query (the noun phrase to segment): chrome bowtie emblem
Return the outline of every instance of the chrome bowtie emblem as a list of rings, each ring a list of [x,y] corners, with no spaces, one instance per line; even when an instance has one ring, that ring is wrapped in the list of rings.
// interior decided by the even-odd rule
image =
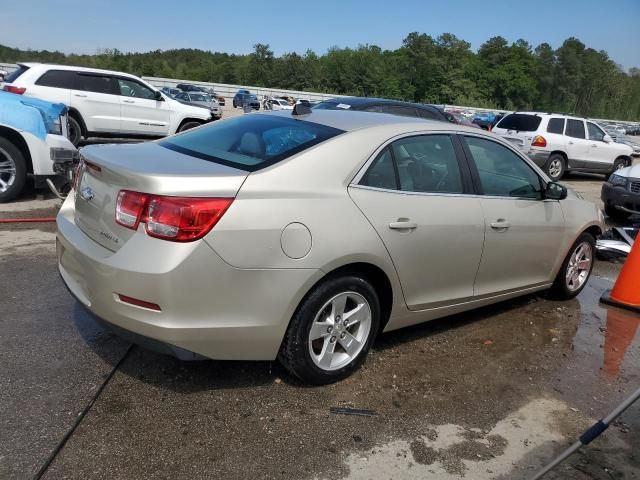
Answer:
[[[95,195],[91,188],[89,186],[85,186],[79,191],[80,195],[83,199],[87,201],[91,201],[94,197]]]

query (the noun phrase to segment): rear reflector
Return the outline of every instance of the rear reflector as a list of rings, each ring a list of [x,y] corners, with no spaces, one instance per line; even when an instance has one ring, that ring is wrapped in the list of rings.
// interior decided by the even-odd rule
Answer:
[[[162,311],[159,305],[154,303],[141,300],[135,298],[120,294],[116,294],[118,298],[121,302],[157,311]]]
[[[199,239],[206,235],[215,225],[233,202],[233,198],[201,198],[161,196],[123,190],[118,195],[116,206],[116,222],[124,227],[137,230],[139,223],[145,223],[145,230],[149,236],[177,242],[186,242]]]
[[[531,144],[531,146],[541,147],[545,147],[547,146],[547,142],[545,138],[541,136],[537,135],[539,136],[535,136]]]
[[[24,94],[26,92],[26,88],[21,87],[17,87],[9,85],[5,85],[3,88],[4,91],[20,95]]]

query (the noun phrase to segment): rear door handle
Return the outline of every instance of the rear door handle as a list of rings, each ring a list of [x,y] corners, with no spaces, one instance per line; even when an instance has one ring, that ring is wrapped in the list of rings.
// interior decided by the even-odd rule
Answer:
[[[86,94],[80,94],[76,93],[75,95],[74,93],[74,96],[84,98],[88,97],[87,96]]]
[[[125,100],[127,99],[123,100],[124,103],[127,103],[132,104],[136,102],[133,100]]]
[[[390,229],[399,230],[412,230],[416,228],[417,228],[417,223],[406,220],[403,220],[399,219],[399,221],[389,223],[389,227]]]
[[[599,146],[596,144],[592,144],[592,146],[591,144],[592,148],[596,148]]]
[[[510,222],[507,221],[503,219],[500,219],[496,221],[491,223],[490,224],[491,228],[500,230],[501,229],[507,229],[511,226]]]

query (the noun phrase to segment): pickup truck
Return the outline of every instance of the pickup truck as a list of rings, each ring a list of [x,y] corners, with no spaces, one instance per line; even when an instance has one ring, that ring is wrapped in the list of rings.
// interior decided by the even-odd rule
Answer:
[[[67,173],[78,156],[77,150],[68,139],[68,128],[67,107],[62,104],[53,104],[49,102],[0,91],[0,203],[11,201],[21,193],[28,181],[33,181],[37,189],[48,185],[58,196],[68,182]]]

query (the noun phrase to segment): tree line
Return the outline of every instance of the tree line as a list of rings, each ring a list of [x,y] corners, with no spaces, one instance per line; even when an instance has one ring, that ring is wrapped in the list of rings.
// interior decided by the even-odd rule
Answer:
[[[65,54],[57,51],[20,50],[0,45],[0,61],[12,63],[27,61],[68,64],[129,72],[137,75],[342,94],[391,98],[426,103],[461,105],[510,110],[535,110],[573,113],[587,117],[626,120],[640,120],[640,68],[631,68],[627,73],[611,59],[605,51],[596,51],[575,38],[569,38],[555,51],[547,42],[534,47],[523,39],[511,43],[499,36],[489,39],[474,53],[469,43],[447,32],[435,38],[423,33],[412,32],[404,39],[402,46],[394,50],[384,50],[374,45],[361,45],[356,48],[331,48],[321,56],[310,50],[301,55],[294,52],[276,56],[267,44],[255,44],[253,53],[242,55],[191,49],[162,50],[140,53],[124,53],[116,49],[103,49],[92,55]]]

